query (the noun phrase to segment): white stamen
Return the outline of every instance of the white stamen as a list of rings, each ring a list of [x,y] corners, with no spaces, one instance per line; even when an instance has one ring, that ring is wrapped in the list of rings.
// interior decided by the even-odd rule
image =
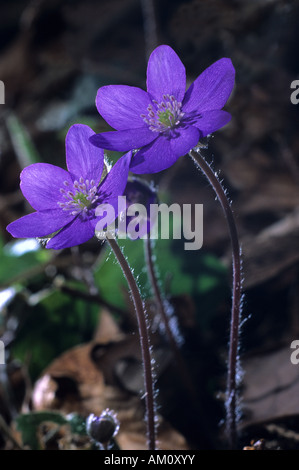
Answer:
[[[98,198],[96,195],[97,191],[97,187],[94,180],[86,180],[82,177],[80,177],[79,180],[75,180],[73,184],[73,190],[66,191],[62,188],[60,188],[60,192],[64,201],[58,201],[57,203],[60,208],[64,211],[70,211],[71,215],[77,215],[84,211],[85,215],[88,212],[89,208]],[[65,181],[63,186],[68,186],[71,184],[67,181]]]
[[[184,115],[185,114],[181,111],[182,103],[177,101],[173,95],[163,95],[163,101],[159,103],[155,100],[147,107],[148,115],[142,114],[140,116],[153,132],[157,132],[162,133],[167,131],[179,125]]]

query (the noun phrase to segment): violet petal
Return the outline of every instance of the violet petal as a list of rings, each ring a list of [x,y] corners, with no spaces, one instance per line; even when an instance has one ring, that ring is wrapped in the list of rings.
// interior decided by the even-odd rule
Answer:
[[[45,163],[35,163],[25,168],[21,173],[20,179],[21,179],[20,187],[24,196],[35,210],[57,209],[57,201],[61,199],[60,189],[64,187],[64,182],[66,181],[71,185],[73,184],[70,174],[65,170],[59,167]]]
[[[151,104],[151,100],[147,92],[137,87],[122,85],[108,85],[100,88],[97,93],[96,101],[96,105],[99,113],[107,122],[110,126],[117,130],[124,130],[130,128],[139,128],[146,125],[140,115],[143,114],[147,114],[147,107]]]
[[[29,214],[22,217],[11,223],[7,226],[7,230],[13,237],[18,238],[46,237],[60,229],[74,218],[70,213],[66,213],[59,209],[54,210],[46,210]]]
[[[182,101],[184,97],[186,86],[186,73],[185,68],[179,57],[172,48],[166,45],[161,45],[153,51],[149,59],[147,69],[147,90],[152,96],[155,99],[159,102],[164,101],[163,96],[167,94],[172,95],[176,98],[177,101]]]
[[[160,135],[154,142],[144,147],[133,157],[130,169],[133,173],[138,174],[155,173],[164,170],[174,164],[177,159],[187,153],[197,144],[200,137],[200,131],[195,127],[191,126],[187,128],[180,128],[173,130],[170,137],[164,134]]]
[[[46,247],[49,249],[60,249],[67,248],[79,245],[91,239],[94,235],[94,229],[88,218],[84,218],[79,215],[72,221],[61,230],[47,243]]]
[[[99,202],[109,202],[110,199],[114,199],[123,194],[127,183],[130,165],[132,156],[132,152],[128,152],[120,158],[117,161],[107,175],[101,184],[98,191],[99,197]]]
[[[147,144],[156,138],[156,134],[147,127],[143,127],[145,128],[122,130],[124,131],[112,131],[96,134],[90,138],[90,142],[94,145],[108,150],[123,151],[127,151],[139,148]]]
[[[92,145],[89,139],[92,135],[95,135],[94,131],[86,125],[76,124],[71,126],[66,137],[66,156],[67,168],[75,180],[81,177],[85,179],[94,180],[96,184],[98,184],[102,176],[104,161],[104,151]]]
[[[231,119],[231,115],[227,112],[222,110],[213,110],[211,111],[207,111],[203,113],[201,118],[197,120],[194,124],[201,132],[201,137],[204,137],[210,134],[226,125]]]
[[[99,205],[96,210],[96,218],[90,221],[96,231],[104,230],[105,226],[100,225],[99,227],[98,223],[104,218],[105,225],[109,225],[113,223],[118,216],[118,198],[113,198],[115,199],[110,199],[107,203],[105,202]],[[105,210],[105,205],[109,205],[108,211],[106,213]]]
[[[188,112],[197,111],[202,113],[207,110],[219,109],[223,108],[231,93],[234,85],[235,75],[235,70],[230,59],[226,58],[222,58],[206,69],[190,86],[185,95],[183,102],[183,111]]]

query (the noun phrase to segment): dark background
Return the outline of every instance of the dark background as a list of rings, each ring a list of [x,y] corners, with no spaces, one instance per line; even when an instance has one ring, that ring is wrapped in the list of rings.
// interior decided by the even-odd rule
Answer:
[[[290,102],[291,82],[299,77],[298,42],[299,1],[208,0],[156,0],[154,17],[146,8],[150,3],[136,0],[32,1],[15,0],[0,3],[0,79],[5,83],[5,105],[0,105],[0,233],[4,244],[12,241],[5,229],[5,225],[30,211],[18,188],[20,170],[35,159],[64,166],[64,136],[70,125],[76,122],[88,123],[95,131],[106,130],[105,123],[97,113],[94,102],[97,89],[105,84],[116,83],[145,87],[145,74],[148,55],[157,44],[170,44],[186,66],[188,83],[192,82],[205,68],[222,57],[230,57],[236,69],[236,85],[226,108],[233,115],[230,124],[214,134],[204,155],[220,175],[231,199],[243,250],[244,295],[241,352],[245,373],[242,391],[244,400],[242,414],[243,446],[261,438],[276,448],[298,448],[299,413],[296,365],[290,364],[290,342],[299,337],[298,306],[299,164],[298,107]],[[162,413],[198,448],[223,446],[220,423],[223,418],[221,395],[224,385],[230,309],[230,246],[226,223],[212,191],[205,179],[194,168],[186,156],[170,169],[150,177],[173,203],[204,203],[204,243],[200,254],[182,252],[181,275],[196,276],[206,253],[210,254],[228,269],[223,281],[210,295],[188,294],[196,320],[190,321],[183,293],[172,292],[174,300],[181,306],[181,327],[185,334],[185,353],[193,371],[200,401],[205,405],[204,416],[196,420],[182,418],[187,409],[179,410],[180,399],[174,396],[172,406],[161,406]],[[22,317],[22,326],[27,329],[23,314],[24,304],[16,302],[3,312],[2,331],[7,334],[9,318]],[[15,120],[29,138],[30,146],[20,147]],[[92,241],[79,249],[81,253],[96,254],[99,246]],[[11,328],[8,344],[17,344],[23,330]],[[88,328],[86,334],[73,338],[68,347],[91,337]],[[35,293],[44,286],[42,277],[31,286]],[[162,393],[173,379],[161,380]],[[292,430],[296,438],[288,438],[287,430]],[[33,381],[42,371],[36,368]],[[2,275],[2,284],[7,288],[7,280]]]

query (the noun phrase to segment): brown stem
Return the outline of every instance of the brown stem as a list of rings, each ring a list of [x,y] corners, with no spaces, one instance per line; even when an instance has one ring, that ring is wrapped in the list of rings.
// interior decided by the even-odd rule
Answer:
[[[145,400],[147,412],[147,420],[148,444],[149,450],[156,450],[155,425],[155,414],[154,395],[150,347],[147,324],[143,304],[138,287],[135,280],[128,263],[115,239],[107,237],[107,240],[121,268],[130,288],[134,304],[137,317],[140,338],[140,342],[142,354],[144,371]]]
[[[222,185],[213,171],[201,154],[192,150],[188,154],[193,160],[198,168],[203,172],[209,181],[215,192],[221,205],[228,224],[232,248],[233,279],[232,310],[231,314],[230,335],[228,366],[226,409],[226,425],[230,447],[235,448],[237,439],[237,384],[238,362],[239,334],[241,305],[241,283],[242,279],[241,272],[241,264],[240,249],[237,230],[231,206],[224,189]]]

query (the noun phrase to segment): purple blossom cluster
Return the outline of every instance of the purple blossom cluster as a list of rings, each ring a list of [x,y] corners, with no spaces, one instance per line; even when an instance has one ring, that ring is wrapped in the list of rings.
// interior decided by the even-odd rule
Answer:
[[[147,91],[132,86],[120,85],[110,85],[101,87],[98,91],[96,99],[96,106],[100,114],[115,131],[111,131],[97,134],[86,125],[76,124],[70,128],[66,137],[66,170],[48,163],[36,163],[25,168],[20,175],[20,187],[24,196],[35,211],[9,224],[7,229],[12,236],[19,238],[35,237],[48,239],[46,248],[59,249],[66,248],[82,244],[94,236],[96,226],[102,216],[97,215],[96,208],[101,204],[112,204],[115,208],[115,219],[118,215],[117,210],[117,197],[123,195],[127,186],[129,174],[147,174],[156,173],[168,168],[198,144],[199,140],[226,125],[231,118],[230,114],[222,109],[230,96],[234,85],[235,71],[230,59],[224,58],[217,61],[204,71],[191,85],[186,92],[186,73],[184,65],[173,49],[166,45],[161,45],[154,50],[149,59],[147,69]],[[104,166],[104,149],[125,152],[107,174],[103,174]],[[107,225],[113,221],[107,221]]]

